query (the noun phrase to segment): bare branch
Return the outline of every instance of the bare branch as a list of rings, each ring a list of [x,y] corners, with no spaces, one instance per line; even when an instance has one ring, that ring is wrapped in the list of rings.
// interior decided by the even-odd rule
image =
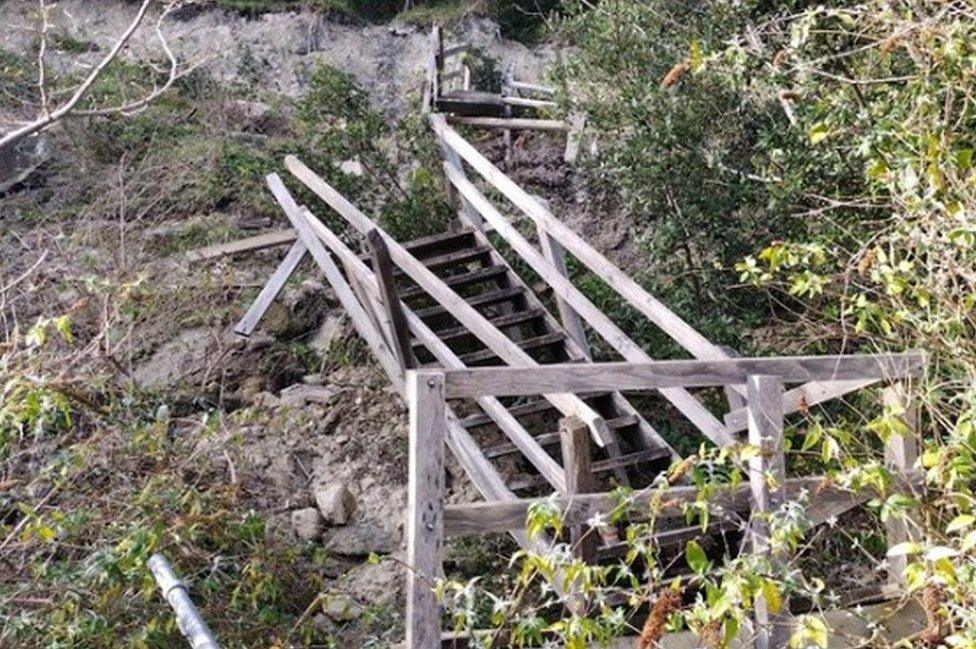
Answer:
[[[107,54],[93,69],[85,79],[77,88],[69,100],[53,111],[47,112],[34,121],[6,133],[0,139],[0,150],[12,146],[26,137],[42,131],[72,112],[81,99],[86,95],[103,72],[117,57],[141,23],[154,0],[144,0],[132,22]],[[168,53],[171,58],[172,54],[167,48]]]

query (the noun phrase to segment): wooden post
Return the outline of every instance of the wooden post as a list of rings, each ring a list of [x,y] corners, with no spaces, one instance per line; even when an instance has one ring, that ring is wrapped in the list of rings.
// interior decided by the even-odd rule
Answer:
[[[911,473],[917,461],[919,453],[917,410],[909,403],[907,394],[901,382],[885,387],[882,394],[883,405],[887,408],[900,413],[911,432],[907,436],[893,435],[886,441],[884,453],[886,465],[897,477],[907,482],[911,479]],[[889,519],[886,524],[887,547],[890,548],[900,543],[912,540],[909,520],[903,517]],[[904,572],[907,567],[907,555],[886,558],[889,564],[888,573],[888,587],[900,590],[904,587]]]
[[[775,567],[782,564],[784,557],[771,555],[769,536],[769,516],[785,502],[785,457],[783,445],[783,384],[779,376],[751,375],[747,379],[748,443],[759,448],[760,452],[749,460],[749,474],[752,499],[752,513],[749,532],[753,552],[770,555],[771,564]],[[787,646],[791,632],[788,600],[783,596],[780,611],[772,613],[765,598],[759,596],[755,602],[755,621],[754,636],[756,649],[778,649]]]
[[[576,495],[592,493],[595,487],[591,464],[588,427],[577,417],[568,417],[560,420],[559,427],[562,457],[565,474],[567,500]],[[595,563],[597,558],[598,536],[585,526],[578,526],[571,527],[571,539],[575,556],[589,564]]]
[[[377,280],[382,296],[382,301],[390,332],[390,345],[396,354],[404,371],[416,367],[416,360],[411,349],[409,330],[396,289],[394,278],[393,268],[388,249],[382,236],[377,230],[371,230],[368,235],[374,274]]]
[[[407,541],[407,567],[406,646],[410,649],[427,649],[440,647],[441,636],[439,607],[432,589],[442,570],[446,416],[443,373],[436,371],[415,371],[407,373],[407,394],[409,409],[409,463]]]
[[[579,346],[588,359],[591,358],[591,352],[580,316],[565,300],[557,295],[556,298],[557,306],[562,323],[567,332]],[[561,244],[549,234],[542,222],[537,222],[537,231],[541,249],[546,258],[555,269],[557,273],[569,281],[569,275],[565,257],[565,250]]]

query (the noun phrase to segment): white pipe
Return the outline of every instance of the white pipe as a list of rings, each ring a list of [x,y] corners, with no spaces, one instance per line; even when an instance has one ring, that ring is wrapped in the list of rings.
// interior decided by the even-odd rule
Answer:
[[[216,639],[190,598],[185,585],[180,581],[163,555],[156,553],[150,557],[147,563],[164,597],[176,614],[177,624],[180,630],[187,639],[193,649],[220,649]]]

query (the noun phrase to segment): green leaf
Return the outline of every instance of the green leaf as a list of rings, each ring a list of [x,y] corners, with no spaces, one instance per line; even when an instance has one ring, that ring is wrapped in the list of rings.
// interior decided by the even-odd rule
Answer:
[[[917,554],[923,551],[923,547],[920,543],[906,541],[895,545],[888,549],[887,554],[888,557],[892,557],[903,556],[913,554]]]
[[[685,557],[688,565],[696,574],[703,574],[709,568],[710,564],[704,550],[696,541],[692,540],[687,543],[685,549]]]
[[[823,122],[819,122],[810,127],[809,136],[811,144],[817,144],[829,137],[830,131],[827,125]]]

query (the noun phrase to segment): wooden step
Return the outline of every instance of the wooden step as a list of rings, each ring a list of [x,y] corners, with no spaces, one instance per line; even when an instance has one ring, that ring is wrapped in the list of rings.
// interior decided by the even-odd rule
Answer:
[[[691,526],[659,531],[654,534],[655,544],[661,548],[682,544],[688,541],[724,531],[738,530],[741,526],[738,522],[726,521],[719,523],[712,523],[703,531],[701,525]],[[625,542],[613,543],[615,544],[599,547],[598,556],[600,560],[623,557],[631,546]]]
[[[509,413],[515,417],[537,414],[543,412],[553,409],[554,407],[550,402],[544,399],[538,399],[522,404],[515,405],[508,408]],[[460,425],[467,429],[479,427],[492,424],[493,420],[490,416],[484,413],[479,413],[464,418],[459,421]]]
[[[524,288],[520,286],[515,286],[496,290],[465,298],[465,300],[469,305],[474,307],[491,305],[507,301],[518,297],[524,295]],[[446,309],[439,304],[421,309],[415,311],[415,315],[420,318],[424,319],[448,313]]]
[[[492,247],[486,244],[443,254],[421,260],[428,270],[436,270],[453,266],[459,266],[463,264],[468,264],[474,261],[489,261],[491,258]],[[395,275],[404,275],[403,270],[397,267]]]
[[[562,343],[566,340],[566,334],[560,331],[556,331],[516,342],[523,351],[543,348]],[[470,366],[499,358],[494,351],[488,349],[461,355],[460,359],[465,365]]]
[[[453,289],[455,289],[481,282],[485,282],[498,279],[507,273],[507,268],[504,266],[493,266],[486,268],[482,268],[443,278],[444,282]],[[419,286],[413,286],[404,290],[398,291],[400,299],[407,299],[427,294],[425,290]]]
[[[491,324],[500,330],[542,318],[547,313],[543,308],[538,308],[494,317],[489,320]],[[445,342],[466,336],[473,335],[466,327],[459,326],[437,332],[438,338]],[[415,348],[424,346],[421,342],[416,340],[412,343]]]
[[[489,459],[519,452],[518,447],[511,443],[504,443],[484,449],[484,455]],[[625,416],[604,420],[610,430],[617,430],[637,423],[637,417],[633,415],[625,415]],[[542,446],[547,446],[558,445],[560,441],[560,432],[549,432],[535,436],[535,440]]]
[[[608,472],[616,469],[671,456],[667,449],[647,449],[640,451],[620,456],[620,457],[597,461],[592,464],[592,472],[596,474]],[[515,491],[544,486],[549,482],[540,474],[520,477],[508,482],[507,486],[510,490]]]
[[[434,234],[413,240],[402,245],[405,249],[419,259],[446,251],[452,252],[462,248],[468,248],[474,243],[473,228],[465,228],[458,230]],[[362,261],[368,265],[371,265],[371,256],[368,252],[359,256]]]

